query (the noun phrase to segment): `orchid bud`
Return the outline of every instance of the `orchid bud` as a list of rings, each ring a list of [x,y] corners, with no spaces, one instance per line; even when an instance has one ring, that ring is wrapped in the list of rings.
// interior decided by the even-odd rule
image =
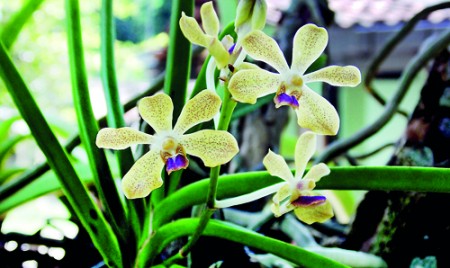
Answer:
[[[237,8],[237,12],[235,22],[235,29],[239,36],[243,37],[249,32],[253,30],[261,30],[264,28],[266,21],[267,4],[266,4],[265,0],[240,0]]]

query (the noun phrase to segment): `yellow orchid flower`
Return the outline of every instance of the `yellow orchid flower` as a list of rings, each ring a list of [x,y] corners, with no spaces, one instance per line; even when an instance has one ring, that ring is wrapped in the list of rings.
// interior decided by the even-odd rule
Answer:
[[[125,196],[129,199],[147,197],[152,190],[160,187],[163,183],[161,176],[162,169],[166,164],[166,170],[169,174],[173,171],[186,168],[189,163],[186,154],[198,157],[204,162],[205,166],[212,167],[229,162],[239,151],[237,142],[231,134],[225,131],[211,130],[202,130],[189,134],[184,133],[197,124],[211,120],[219,110],[221,103],[220,97],[209,90],[204,90],[186,103],[174,127],[172,125],[173,102],[168,95],[161,93],[141,99],[138,104],[138,109],[141,116],[154,130],[156,134],[152,135],[127,127],[115,129],[111,128],[101,129],[97,135],[96,143],[98,147],[112,149],[123,149],[136,144],[150,144],[150,151],[137,160],[122,180],[122,186]]]
[[[230,61],[230,56],[233,52],[234,46],[234,41],[232,37],[228,35],[223,38],[222,43],[218,38],[220,27],[219,19],[214,9],[212,1],[204,3],[201,7],[200,13],[203,29],[199,25],[195,18],[187,16],[183,12],[179,22],[180,28],[184,35],[191,43],[207,48],[209,52],[214,58],[219,69],[222,69],[227,66]]]
[[[303,176],[308,162],[315,152],[316,146],[316,135],[309,131],[302,134],[298,139],[295,150],[295,165],[296,171],[294,176],[283,157],[270,151],[263,160],[263,164],[271,175],[279,177],[285,181],[272,198],[272,211],[276,217],[278,217],[293,210],[298,219],[308,224],[316,222],[323,222],[334,216],[331,205],[328,201],[325,196],[319,195],[312,191],[319,180],[330,173],[329,167],[322,163],[313,166],[303,178]]]
[[[276,93],[274,100],[277,108],[283,105],[289,105],[295,109],[299,125],[320,134],[329,135],[336,135],[339,128],[339,117],[334,107],[324,98],[316,93],[308,87],[307,83],[320,81],[328,83],[334,86],[357,86],[361,80],[361,75],[359,69],[353,66],[329,66],[308,74],[304,74],[308,67],[323,53],[328,41],[328,33],[325,29],[312,24],[308,24],[301,27],[294,36],[292,62],[290,69],[281,50],[275,40],[259,30],[250,32],[242,41],[242,46],[248,55],[257,60],[265,62],[274,68],[279,73],[275,73],[260,69],[240,70],[232,76],[229,85],[229,90],[236,101],[254,104],[258,98],[272,93]]]

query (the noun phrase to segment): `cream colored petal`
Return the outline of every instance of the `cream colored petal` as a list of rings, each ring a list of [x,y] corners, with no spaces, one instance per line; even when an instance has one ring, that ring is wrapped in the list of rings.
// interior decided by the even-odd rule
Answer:
[[[253,58],[267,63],[277,70],[280,73],[285,73],[289,71],[289,68],[287,64],[283,54],[280,48],[274,39],[270,37],[263,32],[259,30],[255,30],[245,36],[242,42],[242,45],[246,52]]]
[[[321,178],[330,174],[330,170],[327,165],[323,163],[319,163],[319,164],[312,166],[311,168],[303,178],[304,179],[310,179],[316,182],[318,182]]]
[[[324,203],[319,205],[303,207],[297,207],[293,210],[298,219],[308,224],[311,224],[317,222],[323,223],[333,217],[334,215],[331,204],[327,201]]]
[[[306,24],[300,28],[297,32],[294,37],[293,46],[293,58],[291,68],[294,71],[298,72],[302,75],[313,62],[322,54],[325,49],[328,42],[328,34],[325,28],[319,27],[313,24]]]
[[[282,216],[281,210],[280,209],[280,205],[278,204],[272,203],[271,206],[271,210],[273,213],[275,217],[278,217]]]
[[[302,127],[307,128],[318,134],[329,135],[336,135],[339,129],[339,118],[338,114],[336,110],[327,100],[310,89],[309,89],[305,84],[302,88],[302,94],[299,100],[299,106],[296,110],[297,115],[298,119],[298,124]]]
[[[209,52],[214,58],[216,61],[218,69],[222,69],[228,65],[230,56],[229,52],[228,52],[223,44],[217,39],[219,38],[212,38],[209,42],[207,48]]]
[[[231,79],[229,83],[229,90],[232,95],[233,99],[239,102],[248,103],[252,104],[256,103],[257,98],[267,95],[271,93],[275,93],[281,83],[281,76],[261,69],[251,69],[249,70],[241,70],[234,74]]]
[[[313,82],[318,81],[325,82],[331,85],[336,86],[349,86],[353,87],[359,85],[361,81],[361,74],[358,68],[354,66],[329,66],[308,74],[303,77],[305,83]]]
[[[206,35],[200,27],[197,21],[192,17],[186,16],[184,12],[182,12],[182,16],[179,21],[180,28],[183,34],[191,43],[205,47],[209,45],[211,38]]]
[[[202,26],[207,35],[216,36],[219,34],[220,24],[219,19],[214,9],[213,2],[211,1],[206,3],[201,6],[200,13],[202,21]]]
[[[292,173],[284,158],[278,154],[274,153],[269,149],[269,151],[263,160],[263,163],[267,170],[272,176],[276,176],[288,182],[293,182],[294,178]]]
[[[141,99],[138,103],[138,109],[140,114],[145,121],[157,132],[167,131],[172,129],[173,105],[171,98],[167,95],[162,93],[158,93],[150,97],[145,97]]]
[[[297,141],[295,151],[295,161],[296,173],[295,177],[299,179],[302,177],[308,163],[311,158],[315,153],[317,140],[316,136],[312,131],[307,131],[300,136]]]
[[[203,90],[187,102],[183,108],[174,128],[174,131],[179,134],[182,134],[192,127],[202,122],[205,122],[213,118],[219,111],[221,104],[221,100],[219,96],[215,93],[209,90]]]
[[[155,150],[151,150],[139,159],[135,163],[124,177],[122,181],[122,188],[124,193],[126,197],[130,199],[141,198],[145,197],[149,195],[151,191],[160,187],[163,183],[161,176],[161,172],[164,166],[164,163],[161,158],[159,151]]]
[[[96,138],[96,143],[97,147],[101,148],[114,149],[119,150],[124,149],[136,144],[149,144],[153,142],[153,136],[137,130],[127,127],[115,129],[116,128],[104,128],[99,131]]]
[[[230,161],[239,151],[238,145],[236,139],[229,133],[225,131],[211,130],[202,130],[194,133],[181,136],[178,142],[186,149],[186,154],[198,157],[202,160],[207,167],[212,167],[224,164]]]
[[[272,199],[272,200],[276,206],[279,206],[282,201],[291,195],[291,188],[289,183],[285,183],[274,195]]]
[[[248,70],[255,69],[259,69],[261,68],[257,65],[252,63],[247,62],[243,62],[237,66],[234,66],[236,70],[240,71],[241,70]]]

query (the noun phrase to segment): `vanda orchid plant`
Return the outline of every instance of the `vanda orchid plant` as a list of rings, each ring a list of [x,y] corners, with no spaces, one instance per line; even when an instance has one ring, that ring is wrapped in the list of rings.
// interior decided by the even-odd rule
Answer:
[[[312,87],[313,83],[322,82],[337,87],[356,87],[362,82],[359,67],[332,65],[317,69],[318,61],[328,44],[327,30],[312,23],[301,25],[292,37],[292,59],[289,65],[279,45],[265,28],[267,5],[264,0],[240,0],[236,6],[236,19],[223,29],[213,1],[202,4],[200,11],[200,23],[194,16],[194,0],[173,0],[164,86],[156,86],[126,105],[120,102],[115,70],[112,1],[103,0],[101,11],[101,72],[108,112],[100,127],[93,114],[84,60],[79,0],[66,0],[67,39],[73,100],[77,116],[80,139],[63,148],[36,103],[27,84],[15,65],[4,39],[0,40],[0,74],[14,102],[48,162],[32,172],[25,173],[19,181],[0,187],[0,196],[10,203],[16,198],[12,189],[32,187],[31,182],[50,169],[54,172],[70,209],[90,238],[102,261],[94,267],[206,267],[203,260],[215,256],[212,252],[228,251],[220,243],[227,241],[248,259],[243,268],[250,262],[260,262],[261,267],[387,267],[384,259],[375,254],[319,244],[311,234],[326,229],[332,232],[338,224],[335,215],[342,207],[333,190],[388,190],[436,192],[450,192],[450,174],[447,169],[432,168],[354,167],[338,167],[316,149],[329,137],[337,135],[341,124],[338,110]],[[281,153],[277,147],[267,149],[259,170],[234,172],[231,166],[239,164],[241,140],[232,126],[233,122],[249,112],[258,110],[263,105],[295,112],[296,139],[293,160]],[[91,174],[85,180],[68,154],[81,140]],[[193,45],[203,48],[208,54],[192,88],[188,87],[191,70]],[[272,236],[259,228],[268,223],[294,232],[286,234],[290,239]],[[123,112],[137,106],[140,118],[139,127],[126,125]],[[227,267],[230,259],[217,257],[207,267]],[[257,211],[244,209],[258,202]],[[295,221],[286,221],[291,215],[295,215]],[[265,134],[255,130],[254,137]],[[80,253],[93,249],[79,248]]]

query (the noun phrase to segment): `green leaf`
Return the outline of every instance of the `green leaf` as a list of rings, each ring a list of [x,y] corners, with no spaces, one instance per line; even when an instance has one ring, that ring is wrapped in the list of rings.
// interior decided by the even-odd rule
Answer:
[[[114,57],[114,52],[115,30],[113,14],[113,0],[103,0],[101,10],[101,42],[100,46],[101,52],[101,75],[107,108],[107,116],[108,127],[117,128],[125,126],[123,106],[121,104],[117,82]],[[120,163],[122,172],[122,176],[130,169],[134,162],[133,156],[130,148],[123,150],[115,151]]]
[[[178,118],[184,105],[186,99],[187,87],[190,76],[192,51],[191,50],[191,44],[184,36],[179,25],[179,20],[183,11],[188,16],[192,16],[194,9],[194,0],[173,0],[172,5],[170,25],[170,39],[167,58],[166,69],[166,74],[164,88],[164,92],[171,97],[174,105],[174,109],[173,118]]]
[[[43,175],[29,184],[25,187],[21,189],[14,194],[0,202],[0,215],[8,211],[9,210],[34,199],[53,192],[61,191],[61,184],[58,179],[55,173],[50,170]],[[76,170],[84,184],[92,183],[93,181],[92,173],[89,168],[89,165],[85,164],[76,164],[75,167]]]
[[[125,240],[126,232],[128,231],[127,216],[124,205],[120,198],[118,190],[114,182],[104,151],[98,148],[95,143],[96,137],[99,130],[93,111],[91,103],[84,60],[84,54],[82,42],[82,32],[80,20],[80,13],[78,0],[66,0],[66,10],[68,41],[68,46],[71,78],[72,82],[72,90],[74,102],[80,134],[81,141],[86,151],[93,174],[94,181],[100,198],[104,206],[112,221],[112,226],[118,236],[123,235],[122,239]]]
[[[9,180],[13,177],[19,174],[24,172],[26,169],[27,168],[16,167],[15,168],[1,169],[0,172],[0,185],[4,184],[5,182]]]
[[[0,143],[0,169],[2,168],[4,163],[5,163],[7,156],[8,158],[9,153],[11,153],[15,146],[22,141],[31,137],[31,135],[17,135],[4,140]]]
[[[6,87],[24,120],[28,125],[38,145],[46,157],[49,164],[57,175],[63,188],[63,190],[69,202],[72,206],[83,226],[89,234],[93,242],[108,265],[113,266],[121,267],[121,255],[116,238],[99,209],[89,195],[85,187],[76,173],[68,158],[66,153],[58,141],[37,105],[28,87],[15,66],[2,42],[0,40],[0,75],[5,83]]]
[[[0,140],[3,141],[9,136],[10,131],[13,124],[21,118],[20,116],[13,116],[0,122]]]
[[[19,12],[15,13],[13,17],[3,27],[0,38],[3,41],[5,48],[10,49],[23,27],[27,21],[31,16],[39,7],[45,0],[29,0],[24,4]]]

